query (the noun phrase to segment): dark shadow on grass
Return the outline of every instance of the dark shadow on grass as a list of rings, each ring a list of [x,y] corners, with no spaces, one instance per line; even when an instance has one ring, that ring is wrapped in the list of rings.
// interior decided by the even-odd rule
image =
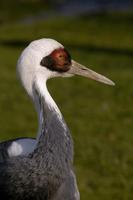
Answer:
[[[132,49],[124,48],[110,47],[104,46],[90,45],[86,44],[88,45],[82,44],[84,45],[80,44],[71,44],[67,43],[66,46],[67,44],[68,49],[77,49],[82,51],[86,51],[92,53],[98,54],[101,53],[113,55],[118,55],[133,56],[133,51]],[[28,40],[1,40],[0,43],[0,45],[7,46],[14,48],[24,48],[32,41]]]
[[[29,40],[1,40],[0,43],[0,45],[14,48],[23,48],[27,46],[31,41]]]
[[[121,23],[132,24],[133,20],[133,14],[131,13],[125,14],[127,13],[123,14],[125,13],[122,14],[121,12],[119,13],[115,12],[114,15],[112,11],[112,13],[105,10],[101,12],[100,12],[86,13],[79,17],[79,18],[87,21],[91,19],[92,21],[92,19],[95,20],[103,20],[107,22],[108,23],[112,23],[110,22],[117,24],[115,23],[119,24]]]
[[[85,45],[71,44],[67,46],[72,49],[78,49],[82,51],[86,51],[92,53],[96,53],[94,54],[99,53],[97,54],[101,53],[115,55],[120,55],[133,56],[133,51],[132,49],[122,48],[118,48],[102,46],[90,45]]]

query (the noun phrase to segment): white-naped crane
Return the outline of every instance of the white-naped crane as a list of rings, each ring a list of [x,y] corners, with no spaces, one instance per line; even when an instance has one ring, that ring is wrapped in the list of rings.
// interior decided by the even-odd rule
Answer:
[[[27,48],[22,53],[18,61],[17,68],[18,74],[23,86],[33,101],[38,115],[39,126],[37,138],[36,139],[28,138],[20,138],[0,143],[0,198],[10,200],[32,200],[30,199],[39,200],[79,200],[80,196],[78,190],[76,179],[73,169],[73,141],[69,130],[59,109],[49,93],[46,84],[47,80],[54,77],[69,77],[74,75],[78,75],[93,79],[100,82],[111,85],[115,85],[112,81],[101,75],[87,68],[71,59],[69,52],[65,49],[63,45],[52,39],[47,39],[45,38],[31,42]]]

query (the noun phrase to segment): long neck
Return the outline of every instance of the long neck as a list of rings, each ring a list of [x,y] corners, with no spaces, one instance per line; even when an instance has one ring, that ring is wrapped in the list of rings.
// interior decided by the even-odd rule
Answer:
[[[34,153],[33,153],[38,160],[44,158],[44,163],[45,162],[46,162],[45,158],[50,160],[50,157],[54,157],[54,159],[58,160],[58,159],[62,162],[59,164],[63,165],[65,163],[63,162],[71,163],[73,160],[73,144],[71,136],[68,128],[62,116],[62,115],[47,89],[46,84],[43,84],[43,88],[41,90],[35,89],[34,95],[35,97],[35,103],[37,108],[39,124],[39,128],[37,141],[37,145],[35,150]]]

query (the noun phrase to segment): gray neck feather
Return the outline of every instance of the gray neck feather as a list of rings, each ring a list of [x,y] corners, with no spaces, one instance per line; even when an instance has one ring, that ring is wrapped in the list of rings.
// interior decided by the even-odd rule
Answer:
[[[54,168],[56,167],[61,170],[61,169],[66,170],[70,167],[73,161],[73,142],[68,128],[58,108],[52,98],[48,92],[44,93],[43,95],[39,93],[37,89],[34,91],[36,102],[38,105],[39,111],[38,109],[39,123],[40,126],[39,131],[38,140],[36,148],[32,154],[31,153],[32,157],[37,161],[38,164],[46,165],[44,166],[51,169],[52,167]],[[48,99],[51,100],[52,104],[48,103]],[[48,97],[49,94],[49,99]]]

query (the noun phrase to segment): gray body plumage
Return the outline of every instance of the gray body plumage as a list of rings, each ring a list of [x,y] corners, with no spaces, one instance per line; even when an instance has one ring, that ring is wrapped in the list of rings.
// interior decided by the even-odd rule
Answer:
[[[17,155],[27,155],[32,152],[36,143],[36,139],[34,138],[26,137],[23,137],[19,138],[13,139],[6,141],[0,142],[0,163],[3,162],[8,159],[16,156],[13,152],[9,152],[13,149],[11,148],[14,148],[14,144],[18,144],[19,146],[15,148],[15,151],[17,151]],[[19,148],[20,146],[21,148],[21,152],[18,152]],[[25,150],[25,146],[28,146],[28,149]]]
[[[3,199],[12,200],[28,200],[32,199],[39,200],[78,200],[79,196],[77,188],[76,181],[72,166],[73,160],[73,144],[71,136],[69,131],[63,119],[61,120],[56,112],[45,103],[45,99],[37,94],[37,97],[39,97],[39,102],[40,108],[43,113],[41,134],[37,145],[35,149],[32,153],[27,156],[19,156],[11,158],[3,159],[3,162],[0,163],[0,195]]]

